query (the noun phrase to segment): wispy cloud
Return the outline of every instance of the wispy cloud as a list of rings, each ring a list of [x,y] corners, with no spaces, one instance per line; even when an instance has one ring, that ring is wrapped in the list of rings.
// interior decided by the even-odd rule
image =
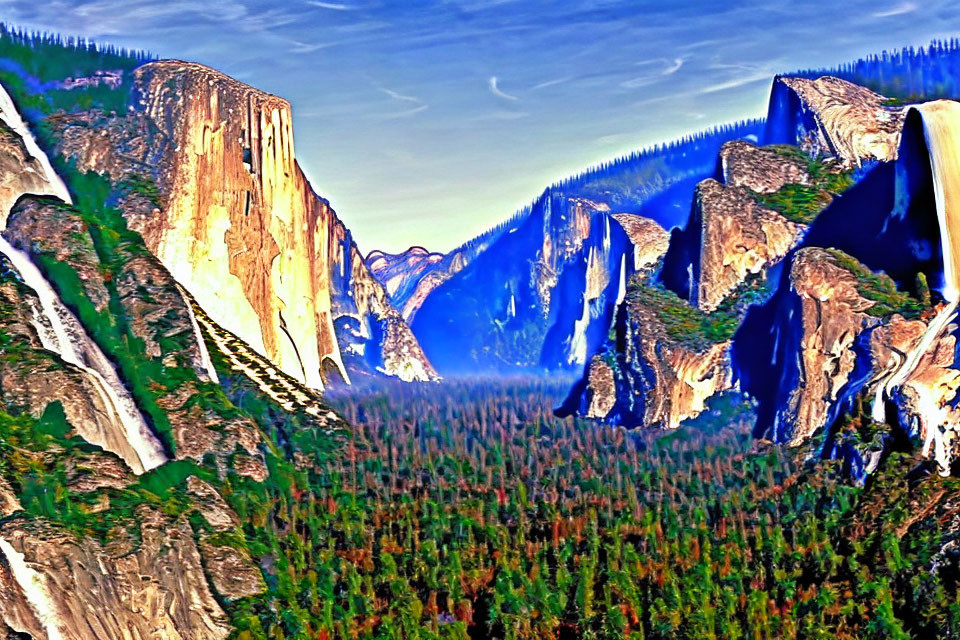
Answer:
[[[619,83],[619,86],[626,89],[633,89],[650,85],[658,81],[661,76],[657,75],[647,75],[645,76],[639,76],[625,80]]]
[[[620,82],[619,86],[626,89],[633,89],[654,84],[663,77],[674,74],[682,68],[686,60],[685,56],[672,59],[662,58],[640,61],[635,66],[645,67],[657,64],[661,64],[665,65],[661,71],[631,78]]]
[[[514,121],[529,117],[530,113],[526,111],[519,110],[497,109],[492,111],[482,112],[468,119],[470,122],[499,121]]]
[[[379,119],[384,120],[392,120],[410,117],[424,111],[430,107],[426,104],[420,104],[420,105],[404,111],[379,116]]]
[[[538,83],[531,88],[531,90],[535,91],[562,84],[572,80],[575,76],[565,76],[563,77],[554,79]]]
[[[670,64],[663,70],[662,75],[671,75],[679,70],[683,65],[686,59],[682,58],[675,58],[671,64]]]
[[[380,91],[394,100],[406,104],[415,105],[401,111],[373,116],[381,120],[391,120],[410,117],[426,110],[430,106],[419,98],[384,87],[378,87]]]
[[[488,85],[491,93],[500,98],[511,101],[518,101],[519,97],[503,92],[498,85],[498,76],[491,76],[488,81]]]
[[[701,89],[695,93],[702,94],[709,94],[740,87],[765,80],[772,80],[773,74],[765,71],[727,81],[709,85]]]
[[[914,2],[903,2],[902,3],[891,8],[873,13],[871,17],[878,18],[884,18],[902,15],[914,12],[918,7]]]
[[[311,53],[316,51],[334,46],[336,43],[325,43],[321,42],[313,43],[305,43],[298,40],[291,40],[292,45],[289,50],[292,53],[304,54]]]
[[[387,95],[397,100],[409,102],[420,103],[421,101],[420,99],[415,97],[403,94],[393,90],[387,88],[381,87],[380,90]]]
[[[344,4],[324,2],[317,0],[308,0],[307,4],[320,8],[339,11],[348,11],[356,9],[356,7]]]

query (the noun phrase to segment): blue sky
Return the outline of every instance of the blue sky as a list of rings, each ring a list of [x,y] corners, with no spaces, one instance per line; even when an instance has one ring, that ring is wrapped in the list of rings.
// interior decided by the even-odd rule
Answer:
[[[297,156],[317,191],[329,198],[365,253],[373,249],[400,250],[415,244],[446,251],[506,217],[556,179],[631,150],[723,122],[764,114],[771,76],[778,71],[832,65],[887,48],[926,44],[930,39],[960,35],[960,2],[931,0],[625,2],[617,0],[589,0],[580,3],[533,0],[460,0],[385,2],[374,0],[119,0],[0,0],[0,17],[13,25],[83,36],[208,64],[255,86],[287,98],[293,103]]]

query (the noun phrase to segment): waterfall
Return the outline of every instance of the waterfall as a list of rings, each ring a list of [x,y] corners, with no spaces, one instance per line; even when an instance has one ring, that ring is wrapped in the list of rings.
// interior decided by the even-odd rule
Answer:
[[[119,378],[113,366],[95,343],[91,340],[78,320],[61,301],[53,288],[27,254],[16,249],[0,234],[0,251],[13,265],[26,285],[36,291],[40,307],[31,309],[34,324],[44,348],[57,354],[66,362],[79,368],[95,388],[103,404],[111,414],[109,418],[112,427],[134,452],[120,450],[87,425],[73,425],[84,439],[120,456],[134,472],[138,474],[158,466],[167,460],[162,446],[149,428],[131,396]],[[47,188],[37,195],[51,195],[69,203],[71,198],[65,185],[37,144],[6,91],[0,86],[0,120],[21,137],[28,153],[38,160],[43,170]],[[14,203],[21,194],[11,194],[9,200],[0,202],[0,232],[6,229],[7,218]]]
[[[0,120],[4,124],[21,138],[28,153],[40,163],[42,169],[48,185],[48,190],[34,195],[51,195],[69,203],[71,199],[67,188],[60,177],[54,170],[47,156],[39,147],[26,124],[17,110],[11,98],[4,88],[0,85]],[[7,217],[18,195],[0,207],[0,230],[6,229]]]
[[[583,307],[581,317],[575,321],[574,329],[570,344],[568,359],[568,364],[585,364],[587,357],[587,338],[586,334],[590,321],[590,306],[586,290],[583,295]]]
[[[955,302],[960,294],[960,213],[960,117],[960,103],[946,100],[938,100],[909,107],[908,118],[911,110],[919,113],[923,126],[923,133],[928,152],[934,187],[940,233],[944,271],[944,296],[947,301]]]
[[[28,566],[25,560],[24,554],[17,552],[6,539],[0,537],[0,551],[6,558],[14,579],[22,591],[37,619],[43,626],[46,633],[47,640],[64,640],[61,631],[60,618],[53,599],[50,595],[43,576]]]
[[[192,326],[195,338],[199,349],[200,361],[199,365],[205,371],[208,380],[219,384],[219,380],[207,347],[205,342],[190,299],[186,295],[181,287],[177,285],[178,290],[186,306]]]
[[[136,454],[136,459],[115,450],[136,474],[156,467],[166,461],[161,444],[154,436],[105,355],[85,333],[79,321],[62,303],[55,292],[26,254],[14,248],[0,234],[0,251],[13,265],[25,283],[35,291],[39,299],[40,309],[33,309],[34,323],[44,348],[58,354],[64,361],[81,369],[94,385],[103,403],[117,420],[126,440]],[[83,439],[112,451],[107,441],[82,426],[75,425]]]
[[[626,294],[626,252],[621,257],[620,272],[618,290],[616,305],[619,306],[625,298]]]

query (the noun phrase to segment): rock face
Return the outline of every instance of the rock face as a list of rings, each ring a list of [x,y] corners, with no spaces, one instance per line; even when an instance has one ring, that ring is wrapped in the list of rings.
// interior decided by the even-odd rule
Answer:
[[[928,322],[904,319],[900,316],[895,316],[871,334],[871,360],[879,378],[875,394],[874,419],[880,420],[884,395],[894,398],[900,412],[913,422],[910,428],[916,428],[923,444],[923,454],[936,460],[943,475],[948,474],[960,454],[960,435],[956,425],[960,424],[960,412],[954,405],[960,385],[960,372],[956,360],[957,331],[955,309],[948,305],[939,312],[947,320],[938,327],[936,316]],[[913,369],[905,370],[902,354],[914,354]]]
[[[800,125],[803,144],[809,151],[834,154],[849,165],[859,165],[868,160],[890,161],[896,158],[903,117],[903,110],[885,107],[887,98],[868,89],[831,76],[824,76],[814,80],[796,77],[778,77],[775,82],[773,106],[776,106],[777,91],[792,93],[807,118]]]
[[[759,274],[769,266],[781,260],[798,241],[806,227],[790,221],[775,211],[763,208],[750,196],[746,187],[722,185],[714,180],[706,180],[697,187],[696,202],[702,227],[697,303],[704,312],[712,312],[750,275]],[[765,188],[773,185],[753,183]]]
[[[618,216],[633,244],[640,266],[627,289],[613,326],[613,336],[590,361],[583,379],[574,387],[564,405],[556,411],[560,416],[575,413],[603,421],[635,427],[659,427],[672,429],[703,411],[707,398],[731,387],[731,371],[729,357],[730,340],[707,337],[702,328],[711,321],[708,316],[651,281],[658,270],[659,261],[667,249],[668,234],[653,221],[632,215]]]
[[[622,213],[611,215],[624,230],[633,247],[633,266],[638,271],[646,270],[656,264],[669,247],[669,234],[662,227],[652,220],[639,215]]]
[[[768,306],[774,310],[769,326],[770,334],[777,337],[764,383],[752,374],[745,379],[745,389],[759,399],[759,435],[797,447],[822,436],[828,453],[835,445],[839,418],[859,398],[872,403],[871,415],[858,418],[862,422],[892,425],[901,437],[919,436],[924,455],[936,460],[942,473],[948,474],[959,449],[954,426],[960,415],[952,405],[960,384],[960,373],[956,361],[956,305],[952,303],[930,307],[897,289],[891,278],[873,273],[855,259],[837,250],[811,247],[800,249],[793,257],[789,274]],[[853,465],[861,474],[870,470],[876,460],[856,459]]]
[[[462,261],[449,259],[442,253],[430,252],[422,247],[412,247],[398,254],[390,254],[379,251],[373,251],[368,254],[365,261],[373,276],[382,283],[388,296],[399,305],[402,316],[407,322],[411,322],[419,306],[433,289],[462,267]],[[443,268],[443,262],[451,262],[449,271]]]
[[[286,374],[315,389],[322,389],[324,372],[349,381],[341,350],[360,346],[372,368],[417,379],[430,379],[433,368],[405,339],[406,351],[390,352],[399,343],[378,341],[398,316],[379,284],[368,272],[349,234],[327,202],[315,194],[295,160],[290,105],[280,98],[256,90],[207,67],[173,60],[146,64],[135,71],[135,112],[119,118],[94,111],[52,119],[52,124],[60,140],[58,150],[81,167],[108,174],[115,181],[129,180],[142,196],[144,175],[160,188],[151,205],[129,197],[123,216],[180,284],[208,308],[212,319],[276,364]],[[338,343],[338,323],[349,316],[357,320],[349,346]]]
[[[69,195],[64,184],[57,178],[47,157],[40,149],[34,140],[6,90],[0,87],[0,228],[6,227],[6,217],[13,205],[23,194],[44,195],[52,196],[64,201],[69,200]]]
[[[405,320],[392,304],[382,283],[372,275],[368,266],[344,226],[337,223],[334,228],[333,246],[336,250],[333,265],[332,311],[337,338],[347,362],[357,371],[376,371],[408,382],[437,380],[438,376],[425,355]]]
[[[720,146],[732,139],[759,134],[757,123],[744,123],[638,153],[592,169],[551,186],[512,219],[441,258],[414,251],[394,258],[375,252],[368,261],[388,284],[395,305],[402,309],[428,358],[442,375],[530,371],[569,371],[583,368],[608,335],[615,311],[632,273],[643,265],[645,248],[635,249],[620,216],[643,216],[668,231],[684,224],[689,217],[695,183],[715,174]]]
[[[659,427],[669,429],[677,428],[684,420],[695,417],[704,410],[706,400],[718,393],[731,388],[732,379],[729,355],[730,341],[686,341],[668,329],[664,321],[664,306],[651,287],[637,283],[627,295],[616,325],[616,337],[613,344],[592,359],[584,379],[574,387],[569,398],[557,412],[562,416],[578,412],[587,417],[632,427]],[[686,305],[683,301],[674,298],[673,304]]]
[[[0,119],[5,144],[0,145],[0,164],[12,171],[23,170],[23,176],[12,173],[4,175],[0,201],[1,230],[0,251],[3,255],[4,315],[10,322],[8,343],[3,347],[3,394],[35,416],[40,416],[51,402],[59,401],[71,424],[83,438],[121,456],[130,468],[138,474],[167,460],[160,442],[152,432],[114,368],[72,312],[66,307],[26,250],[45,242],[62,242],[61,249],[74,242],[92,250],[84,241],[85,228],[69,224],[62,228],[56,220],[45,224],[30,214],[50,206],[57,218],[71,196],[44,153],[40,150],[6,92],[0,88]],[[104,311],[109,297],[102,285],[97,258],[81,252],[68,258],[64,250],[62,258],[95,308]],[[35,242],[24,235],[32,232],[47,234]],[[45,197],[40,201],[24,195],[32,192]]]
[[[759,147],[742,139],[725,143],[719,152],[724,184],[735,187],[744,187],[756,193],[775,193],[788,184],[812,185],[806,164],[797,156],[786,155],[769,148]]]
[[[634,250],[621,226],[611,216],[608,204],[551,192],[543,196],[532,213],[503,231],[496,243],[450,277],[434,289],[414,316],[413,327],[431,360],[450,373],[469,373],[479,371],[515,371],[528,368],[562,369],[585,364],[588,352],[606,335],[622,285],[634,268],[628,254]]]
[[[866,329],[880,323],[865,312],[874,304],[859,294],[857,277],[836,263],[834,256],[822,249],[811,248],[799,251],[794,260],[790,278],[793,290],[800,301],[802,334],[800,345],[801,384],[791,392],[788,403],[782,409],[780,422],[796,425],[789,442],[798,445],[827,425],[829,411],[839,398],[840,390],[847,384],[857,362],[853,347],[859,335]]]
[[[169,61],[145,65],[137,70],[137,92],[142,112],[170,141],[169,151],[161,156],[160,183],[166,192],[165,206],[154,224],[135,229],[181,284],[207,305],[214,320],[232,330],[288,373],[312,386],[321,389],[321,362],[327,357],[343,369],[328,303],[329,279],[324,238],[332,222],[332,211],[313,194],[294,159],[291,110],[287,101],[255,90],[203,66]]]
[[[90,376],[79,367],[63,361],[43,347],[37,333],[30,309],[39,305],[34,292],[10,275],[2,278],[0,286],[0,317],[3,323],[3,330],[9,341],[0,360],[0,392],[7,403],[20,407],[35,417],[40,417],[51,403],[59,402],[69,423],[75,426],[83,438],[121,456],[138,472],[144,470],[138,455],[124,432],[113,418],[114,409]],[[8,273],[15,273],[5,260],[1,263]]]
[[[116,544],[108,549],[89,539],[79,543],[76,538],[49,525],[17,517],[5,520],[0,529],[0,620],[13,630],[37,638],[61,638],[65,640],[101,640],[105,638],[167,638],[187,640],[206,640],[224,638],[231,632],[227,617],[207,587],[200,555],[186,521],[168,524],[158,512],[144,508],[140,513],[140,543]]]

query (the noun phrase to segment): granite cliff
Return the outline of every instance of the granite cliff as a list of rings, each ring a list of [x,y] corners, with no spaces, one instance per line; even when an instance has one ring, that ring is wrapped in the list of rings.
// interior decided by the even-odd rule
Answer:
[[[115,181],[146,180],[156,185],[155,202],[137,202],[132,197],[123,211],[126,220],[182,286],[201,302],[213,321],[228,329],[292,377],[314,389],[323,389],[324,377],[350,380],[343,351],[360,352],[363,367],[408,379],[426,380],[436,376],[405,324],[363,262],[350,235],[328,203],[314,192],[295,159],[290,105],[285,100],[257,90],[201,65],[176,61],[148,62],[133,72],[132,112],[121,117],[94,110],[51,119],[58,151],[82,170],[100,171]],[[337,330],[352,317],[356,326]]]
[[[727,142],[718,154],[719,174],[697,184],[687,224],[674,230],[657,266],[634,274],[607,341],[590,354],[583,376],[559,410],[626,426],[672,428],[703,410],[707,398],[735,386],[756,402],[756,436],[810,450],[812,456],[839,457],[860,481],[895,444],[912,440],[944,476],[952,472],[958,449],[955,402],[960,376],[956,355],[955,190],[960,181],[955,158],[960,112],[955,103],[941,100],[903,106],[865,88],[837,78],[778,77],[773,84],[770,112],[761,146],[749,141]]]
[[[444,255],[432,254],[415,249],[394,257],[377,251],[368,256],[368,264],[382,278],[395,305],[403,311],[426,354],[441,373],[459,374],[576,371],[608,335],[616,307],[626,293],[626,284],[635,269],[634,246],[617,217],[621,215],[640,215],[669,230],[679,225],[689,213],[695,183],[714,174],[718,150],[727,141],[760,133],[760,123],[745,122],[637,153],[597,167],[547,188],[531,205],[488,232]]]

